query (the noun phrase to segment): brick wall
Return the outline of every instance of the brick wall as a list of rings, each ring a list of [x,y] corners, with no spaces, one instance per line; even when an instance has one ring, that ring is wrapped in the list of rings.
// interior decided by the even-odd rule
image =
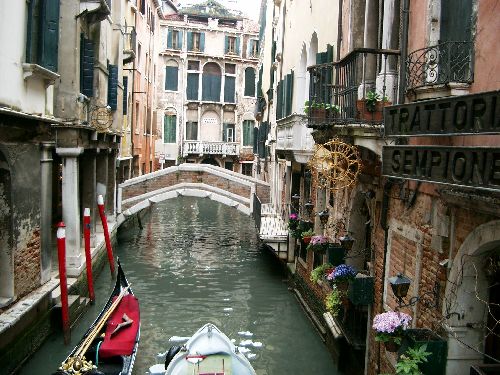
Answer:
[[[14,256],[14,276],[15,294],[18,299],[40,286],[40,232],[38,229],[33,232],[31,237],[24,248],[17,250]]]

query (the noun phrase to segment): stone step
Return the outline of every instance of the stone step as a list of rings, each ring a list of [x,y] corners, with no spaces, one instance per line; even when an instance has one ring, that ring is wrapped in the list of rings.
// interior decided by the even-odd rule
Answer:
[[[61,290],[59,285],[58,287],[54,289],[51,293],[51,296],[53,305],[56,305],[61,302],[60,301]],[[67,281],[68,287],[68,291],[70,288],[77,280],[76,278],[68,278]]]
[[[73,327],[73,326],[87,309],[91,300],[87,297],[83,297],[78,295],[69,295],[68,298],[69,315],[70,321],[70,326]],[[58,325],[61,320],[61,316],[62,312],[61,311],[62,307],[60,302],[55,305],[54,310],[54,319]]]

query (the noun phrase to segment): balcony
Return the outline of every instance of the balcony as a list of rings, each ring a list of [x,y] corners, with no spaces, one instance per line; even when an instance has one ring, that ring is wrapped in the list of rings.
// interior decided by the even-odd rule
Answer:
[[[459,84],[469,84],[473,81],[472,42],[446,42],[414,51],[408,55],[406,62],[407,93],[427,86]]]
[[[341,60],[331,63],[320,64],[308,67],[310,76],[309,107],[307,111],[308,121],[308,127],[315,129],[323,129],[330,128],[335,125],[362,124],[382,124],[382,106],[396,104],[397,100],[399,61],[400,51],[363,48],[356,48]],[[367,105],[364,99],[374,94],[380,100],[372,107]]]
[[[277,136],[276,151],[293,152],[296,161],[306,163],[312,154],[314,147],[314,141],[311,135],[311,130],[307,128],[305,119],[303,117],[296,122],[292,117],[289,121],[279,124],[277,128]]]
[[[103,21],[105,19],[111,14],[112,0],[80,0],[80,12],[79,16],[84,16],[89,24]]]
[[[125,26],[126,31],[124,35],[123,56],[123,65],[127,64],[131,62],[135,59],[136,55],[136,44],[137,34],[134,26]]]
[[[239,144],[237,143],[220,142],[200,141],[185,141],[183,146],[184,152],[183,151],[184,157],[186,157],[191,154],[196,154],[200,156],[205,155],[214,155],[231,156],[235,156],[239,155]]]

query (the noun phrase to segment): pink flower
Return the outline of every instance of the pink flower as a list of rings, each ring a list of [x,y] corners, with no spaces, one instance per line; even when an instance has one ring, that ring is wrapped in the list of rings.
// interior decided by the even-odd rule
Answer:
[[[372,328],[379,333],[394,333],[399,330],[406,330],[408,327],[412,319],[412,317],[407,314],[400,312],[395,312],[391,311],[384,313],[378,314],[374,317],[373,322]]]

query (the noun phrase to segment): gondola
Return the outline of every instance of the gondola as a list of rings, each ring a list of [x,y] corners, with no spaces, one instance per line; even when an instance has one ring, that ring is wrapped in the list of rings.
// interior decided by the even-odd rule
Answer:
[[[200,375],[205,374],[230,375],[255,375],[256,373],[247,358],[238,349],[224,333],[218,329],[215,325],[208,323],[199,329],[182,347],[178,346],[173,346],[166,352],[158,356],[165,359],[164,363],[154,365],[149,368],[150,375]]]
[[[131,375],[138,347],[140,335],[140,317],[138,300],[134,295],[126,278],[119,261],[115,286],[105,306],[83,337],[58,369],[53,375]]]

